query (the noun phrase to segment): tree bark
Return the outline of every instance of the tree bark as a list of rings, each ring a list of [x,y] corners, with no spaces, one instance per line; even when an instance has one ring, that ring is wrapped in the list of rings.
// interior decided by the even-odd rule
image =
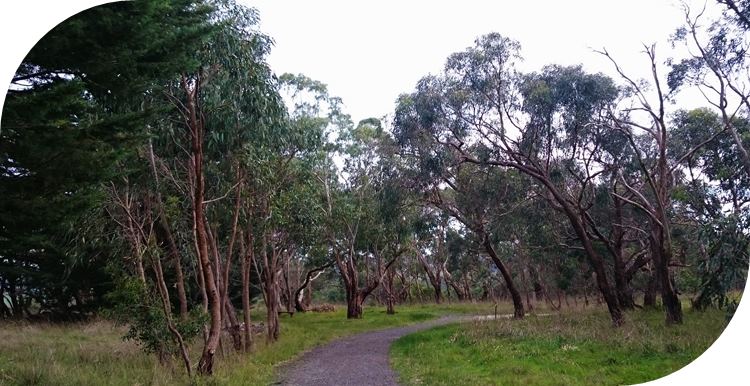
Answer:
[[[606,303],[614,326],[619,327],[624,323],[623,315],[616,295],[609,283],[606,275],[606,271],[603,259],[595,250],[591,239],[586,231],[583,218],[583,214],[579,214],[552,184],[548,179],[537,176],[536,178],[545,185],[550,193],[554,198],[568,218],[576,234],[583,245],[584,250],[593,269],[596,282],[599,289]]]
[[[218,272],[214,273],[208,247],[207,234],[205,226],[204,197],[205,192],[203,170],[203,123],[199,116],[197,103],[199,78],[195,80],[195,85],[190,87],[185,76],[182,77],[182,87],[186,94],[187,100],[187,111],[189,119],[189,126],[191,145],[191,165],[193,173],[193,195],[192,200],[196,242],[199,260],[203,273],[203,278],[209,305],[210,325],[208,335],[198,366],[198,373],[205,375],[211,375],[213,371],[214,356],[218,345],[221,332],[221,320],[222,306],[219,291],[216,285],[216,276]]]
[[[514,307],[514,318],[520,319],[525,316],[523,301],[520,294],[506,265],[500,260],[488,235],[482,233],[482,243],[485,250],[501,273],[504,279],[512,300]]]
[[[448,284],[454,291],[458,300],[463,301],[467,299],[466,293],[464,288],[462,288],[460,284],[455,281],[450,273],[444,265],[443,270],[443,276]]]
[[[633,292],[626,274],[625,265],[623,258],[624,231],[622,226],[614,224],[624,224],[624,220],[622,212],[623,208],[623,201],[616,196],[613,196],[614,206],[615,207],[614,220],[612,228],[612,237],[613,241],[612,245],[614,264],[614,277],[618,300],[622,308],[628,310],[632,309],[636,306],[633,297]]]
[[[347,319],[361,319],[363,316],[363,309],[362,305],[363,301],[360,291],[353,289],[347,289],[346,297],[347,301]]]
[[[303,291],[308,288],[311,284],[313,280],[319,276],[324,270],[328,268],[334,264],[334,262],[330,262],[322,266],[318,267],[311,270],[306,273],[304,282],[300,286],[295,292],[294,297],[294,306],[296,311],[302,312],[306,312],[307,308],[303,301]]]
[[[156,189],[155,192],[158,219],[155,225],[156,233],[164,250],[172,259],[172,263],[174,267],[176,276],[176,283],[179,305],[180,317],[183,321],[187,319],[188,309],[184,280],[184,275],[182,270],[180,253],[174,238],[166,215],[159,185],[159,179],[156,167],[155,156],[151,140],[149,140],[149,158]]]
[[[656,295],[658,284],[657,277],[655,271],[655,269],[651,269],[649,280],[646,288],[644,292],[644,307],[648,307],[655,308],[656,306]]]
[[[243,317],[244,326],[243,333],[244,337],[243,342],[243,350],[248,353],[252,345],[252,333],[250,309],[250,275],[252,255],[254,251],[253,247],[252,230],[248,230],[247,237],[247,243],[241,243],[243,251],[242,252],[241,268],[242,274],[242,295]]]
[[[181,265],[181,259],[179,250],[171,232],[168,222],[161,207],[158,214],[159,218],[155,224],[156,236],[159,238],[162,249],[171,257],[173,267],[175,268],[177,294],[179,305],[179,315],[182,320],[187,319],[188,311],[188,307],[184,280],[184,276]]]
[[[656,278],[661,290],[662,301],[665,309],[665,317],[667,325],[676,324],[681,324],[683,318],[681,304],[672,284],[669,269],[669,263],[672,257],[671,240],[671,236],[665,233],[669,232],[662,226],[656,224],[652,224],[651,244],[652,248],[652,256],[654,263],[656,274]]]
[[[733,124],[726,119],[725,120],[727,125],[729,129],[734,141],[744,168],[747,174],[750,175],[750,156],[748,153],[742,140]]]
[[[269,260],[269,250],[268,233],[264,232],[261,249],[261,255],[263,263],[263,282],[267,314],[266,320],[267,324],[267,339],[271,342],[278,340],[280,330],[278,313],[279,309],[279,302],[280,298],[279,289],[277,264],[278,260],[278,250],[270,245],[271,255]]]
[[[394,275],[393,271],[388,271],[385,277],[385,281],[384,285],[386,297],[386,314],[391,315],[395,314],[395,296],[394,279]]]
[[[420,251],[416,251],[419,260],[428,277],[428,280],[433,288],[434,294],[435,304],[441,304],[442,300],[442,282],[441,278],[442,274],[442,270],[438,267],[432,267],[427,261],[424,255]]]
[[[236,351],[242,351],[243,346],[241,330],[239,322],[237,318],[237,312],[234,306],[229,298],[225,297],[224,301],[225,305],[226,325],[232,339],[233,346]]]
[[[169,299],[169,295],[164,278],[163,271],[160,259],[157,255],[153,257],[154,271],[157,283],[157,287],[162,301],[162,306],[168,328],[177,343],[187,372],[189,377],[192,377],[192,366],[187,347],[181,334],[174,325],[172,318],[171,303]]]

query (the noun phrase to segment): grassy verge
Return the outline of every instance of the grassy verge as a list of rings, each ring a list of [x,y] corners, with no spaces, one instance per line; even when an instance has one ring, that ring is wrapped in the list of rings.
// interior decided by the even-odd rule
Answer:
[[[159,365],[153,356],[145,355],[135,343],[122,341],[125,329],[104,321],[83,324],[60,325],[9,323],[0,325],[0,385],[166,385],[191,383],[178,360],[174,360],[171,368]],[[234,354],[228,347],[226,357],[218,359],[215,377],[193,380],[196,384],[222,384],[265,385],[274,380],[274,366],[296,357],[303,352],[333,339],[364,331],[399,326],[427,320],[449,313],[490,313],[493,305],[481,304],[451,304],[438,306],[422,305],[397,307],[397,315],[386,315],[383,307],[367,307],[362,320],[346,320],[345,310],[340,307],[336,312],[297,314],[291,318],[284,316],[281,320],[281,339],[272,345],[264,344],[264,336],[258,336],[254,352],[248,355]],[[197,344],[191,349],[191,355],[197,363],[201,346]],[[254,320],[262,320],[263,316],[258,312]]]
[[[405,385],[577,385],[634,384],[656,379],[682,368],[703,353],[718,337],[725,327],[725,313],[721,311],[686,312],[684,325],[665,327],[663,311],[635,311],[627,315],[627,325],[613,330],[606,310],[572,312],[543,317],[531,316],[522,321],[502,320],[445,326],[406,336],[396,341],[391,350],[391,361]]]

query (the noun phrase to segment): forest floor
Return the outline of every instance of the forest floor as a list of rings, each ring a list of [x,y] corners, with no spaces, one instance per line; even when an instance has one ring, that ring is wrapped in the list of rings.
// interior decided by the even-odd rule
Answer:
[[[128,329],[105,320],[68,324],[17,323],[7,322],[0,323],[0,385],[182,385],[190,383],[212,385],[267,385],[276,379],[279,366],[296,358],[305,352],[339,338],[363,332],[409,325],[435,319],[447,314],[482,314],[493,313],[494,305],[489,303],[466,304],[455,303],[439,305],[410,305],[396,306],[396,315],[386,315],[384,307],[365,307],[364,318],[359,320],[346,320],[345,307],[337,307],[335,312],[295,314],[292,318],[285,315],[281,319],[281,332],[279,341],[266,345],[264,335],[257,335],[254,350],[250,355],[235,354],[227,343],[225,358],[218,352],[214,377],[189,381],[179,361],[175,359],[169,367],[161,366],[153,355],[146,355],[136,343],[122,339]],[[200,354],[201,343],[196,341],[190,351],[195,365]],[[263,309],[258,309],[253,315],[254,321],[264,320]],[[513,307],[501,304],[498,313],[509,312]]]
[[[640,383],[660,378],[685,366],[702,354],[719,336],[726,326],[725,311],[713,310],[698,312],[685,308],[684,325],[666,327],[664,321],[664,313],[659,310],[636,310],[627,314],[627,323],[622,327],[614,330],[605,309],[565,311],[544,317],[529,316],[523,320],[499,320],[495,322],[472,322],[443,326],[407,335],[395,341],[391,348],[391,364],[399,374],[401,383],[408,385],[612,385]]]
[[[542,384],[631,384],[658,378],[687,365],[714,342],[726,325],[724,311],[693,312],[685,306],[685,325],[665,328],[662,311],[638,311],[627,313],[627,325],[613,330],[604,306],[565,308],[559,313],[542,317],[530,315],[523,320],[472,321],[416,331],[435,323],[453,322],[459,319],[439,319],[446,315],[492,315],[495,311],[493,303],[398,305],[396,315],[387,315],[383,307],[366,307],[363,320],[347,320],[343,306],[331,313],[307,313],[281,317],[281,338],[273,344],[265,344],[264,335],[257,335],[252,354],[237,354],[226,344],[226,355],[218,352],[214,377],[189,380],[177,359],[168,367],[160,365],[153,355],[147,355],[134,342],[121,340],[127,329],[102,320],[86,323],[60,325],[32,323],[0,323],[0,385],[267,385],[280,380],[294,381],[290,376],[314,377],[304,358],[315,357],[330,341],[337,345],[357,340],[357,350],[377,352],[378,367],[386,371],[368,374],[378,385],[393,379],[409,385]],[[354,357],[351,351],[325,359],[328,363],[369,361],[373,358]],[[195,342],[190,352],[195,364],[200,354],[201,342]],[[513,312],[510,303],[499,303],[497,315]],[[539,315],[551,313],[541,302],[534,311]],[[355,370],[337,375],[338,385]],[[260,308],[253,315],[255,321],[264,320]],[[365,341],[350,336],[364,333]]]

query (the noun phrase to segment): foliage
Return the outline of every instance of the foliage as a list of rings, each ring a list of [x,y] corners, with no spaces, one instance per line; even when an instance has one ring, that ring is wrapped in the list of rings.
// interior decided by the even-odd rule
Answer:
[[[8,91],[0,126],[0,194],[3,198],[0,208],[0,275],[12,286],[32,289],[23,295],[33,299],[36,306],[64,317],[70,305],[84,311],[87,303],[96,308],[105,291],[91,292],[91,281],[108,281],[103,268],[112,252],[102,248],[92,255],[92,250],[76,251],[79,246],[86,243],[79,230],[105,198],[100,186],[120,174],[117,162],[134,151],[134,141],[141,135],[148,113],[139,109],[140,99],[162,80],[192,62],[186,58],[192,45],[198,44],[212,30],[207,24],[207,5],[190,1],[144,1],[113,3],[82,12],[53,29],[38,42],[21,64]],[[27,313],[28,309],[13,309],[16,316]]]
[[[177,344],[170,337],[170,333],[162,305],[158,295],[154,293],[136,278],[120,273],[113,290],[106,295],[112,306],[104,314],[121,326],[127,327],[127,332],[122,336],[122,340],[131,340],[135,342],[147,353],[157,354],[161,359],[179,356]],[[186,342],[190,342],[202,333],[203,326],[207,321],[207,315],[199,308],[194,308],[187,319],[177,321],[176,327]]]
[[[700,234],[701,241],[705,246],[705,254],[698,266],[698,273],[701,280],[700,291],[694,302],[694,306],[699,309],[704,309],[712,304],[724,309],[737,308],[728,295],[734,288],[742,288],[747,277],[748,265],[750,261],[750,237],[747,233],[748,225],[748,218],[739,218],[731,216],[717,220],[704,226]]]

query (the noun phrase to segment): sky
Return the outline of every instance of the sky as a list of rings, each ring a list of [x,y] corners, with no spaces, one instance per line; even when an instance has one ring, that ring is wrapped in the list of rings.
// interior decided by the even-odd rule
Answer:
[[[672,0],[638,0],[622,1],[590,0],[568,1],[483,1],[468,0],[450,2],[430,1],[380,1],[376,2],[324,1],[291,2],[267,0],[240,0],[260,10],[261,30],[275,39],[275,46],[268,59],[273,69],[280,74],[286,72],[301,73],[328,84],[330,93],[341,97],[355,122],[368,117],[380,117],[392,111],[398,94],[411,91],[419,79],[427,74],[440,72],[447,56],[471,45],[477,37],[490,32],[496,32],[522,43],[523,71],[538,71],[546,64],[582,65],[589,71],[606,73],[614,77],[614,68],[608,60],[592,50],[606,48],[628,73],[641,77],[648,77],[650,69],[648,59],[643,53],[643,44],[657,43],[657,55],[664,60],[670,53],[669,37],[685,18],[680,3]],[[691,101],[692,108],[698,101]]]
[[[672,0],[648,0],[484,1],[468,0],[448,2],[407,0],[357,1],[307,1],[237,0],[260,10],[261,30],[275,39],[275,46],[267,60],[278,74],[286,72],[301,73],[328,84],[330,94],[341,97],[354,121],[370,117],[380,117],[391,112],[398,94],[411,91],[421,76],[440,71],[447,56],[470,46],[476,37],[489,32],[498,32],[521,43],[525,71],[539,70],[546,64],[583,64],[586,70],[614,75],[612,64],[591,50],[606,48],[618,61],[626,72],[636,77],[647,77],[651,68],[643,52],[643,44],[657,43],[657,55],[664,60],[670,55],[669,35],[685,20],[679,2]],[[9,83],[16,68],[33,44],[56,24],[81,10],[106,2],[102,0],[0,0],[0,40],[3,46],[0,61],[0,82]],[[685,369],[656,383],[670,385],[730,384],[738,379],[747,379],[746,352],[750,338],[750,313],[745,300],[725,333],[705,354]],[[682,105],[687,108],[703,105],[699,98],[688,97]],[[703,1],[689,0],[693,9],[701,9]],[[4,101],[5,94],[0,92],[0,102]]]

